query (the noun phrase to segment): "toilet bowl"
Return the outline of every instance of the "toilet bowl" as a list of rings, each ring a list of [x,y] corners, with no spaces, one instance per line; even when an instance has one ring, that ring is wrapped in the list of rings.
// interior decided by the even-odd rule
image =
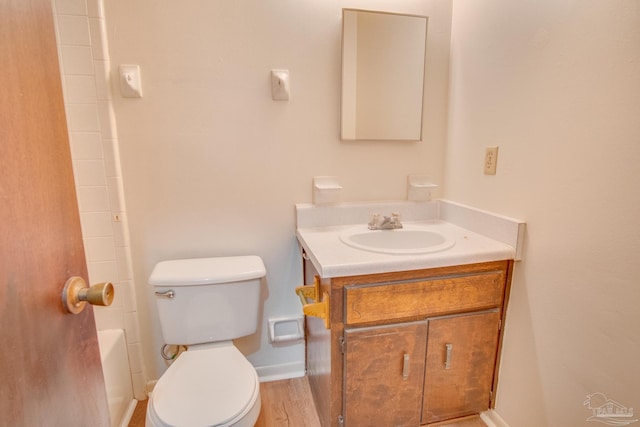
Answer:
[[[148,402],[146,423],[146,427],[193,427],[216,426],[253,427],[259,415],[261,406],[258,377],[254,368],[231,341],[227,342],[194,346],[187,351],[182,353],[157,382]]]
[[[167,344],[188,345],[188,350],[177,357],[157,382],[147,404],[146,427],[207,427],[216,426],[253,427],[259,415],[261,406],[259,378],[254,367],[234,345],[232,339],[251,334],[257,331],[260,281],[266,273],[261,258],[255,256],[210,258],[164,261],[157,264],[149,279],[149,283],[154,288],[163,338]]]

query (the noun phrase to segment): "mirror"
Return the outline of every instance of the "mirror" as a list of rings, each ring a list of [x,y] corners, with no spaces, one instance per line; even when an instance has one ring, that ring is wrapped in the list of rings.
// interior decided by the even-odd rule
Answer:
[[[422,135],[422,115],[425,67],[427,17],[352,9],[343,9],[341,136],[342,140],[420,140]]]

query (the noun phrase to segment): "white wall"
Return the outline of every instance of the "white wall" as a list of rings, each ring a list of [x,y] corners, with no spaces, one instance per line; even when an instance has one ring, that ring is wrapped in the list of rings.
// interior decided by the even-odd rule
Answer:
[[[405,199],[408,173],[430,173],[435,182],[442,183],[446,132],[451,2],[440,0],[362,0],[352,1],[246,0],[158,2],[151,0],[111,0],[105,3],[112,74],[120,64],[132,63],[141,65],[144,97],[139,99],[114,98],[130,227],[134,274],[147,362],[151,379],[165,368],[158,354],[161,341],[153,299],[146,283],[153,266],[160,260],[185,257],[257,254],[265,260],[267,272],[263,318],[296,315],[302,310],[292,289],[302,281],[301,265],[295,237],[294,203],[311,201],[311,177],[318,175],[338,175],[344,188],[343,200]],[[422,142],[340,142],[339,137],[341,7],[350,7],[429,15],[425,122]],[[302,345],[275,347],[268,343],[264,320],[259,335],[242,341],[240,347],[257,367],[304,364]],[[287,68],[291,74],[291,101],[271,101],[269,74],[272,68]]]
[[[627,407],[640,408],[640,282],[640,167],[640,3],[632,0],[545,0],[533,2],[504,0],[456,1],[453,10],[450,114],[445,197],[528,221],[524,261],[516,265],[508,314],[496,411],[513,427],[566,426],[586,425],[591,412],[582,404],[588,394],[599,392]],[[499,145],[497,176],[482,175],[484,148]]]

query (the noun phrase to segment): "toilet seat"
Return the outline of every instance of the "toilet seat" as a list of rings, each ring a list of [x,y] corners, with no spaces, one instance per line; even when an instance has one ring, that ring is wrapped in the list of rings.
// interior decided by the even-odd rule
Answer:
[[[186,352],[182,353],[161,377],[154,388],[149,404],[150,418],[160,425],[185,427],[222,426],[229,426],[240,423],[245,416],[249,417],[255,413],[256,419],[260,408],[259,395],[259,381],[255,369],[230,340],[226,342],[193,346]],[[253,425],[254,420],[248,425]]]

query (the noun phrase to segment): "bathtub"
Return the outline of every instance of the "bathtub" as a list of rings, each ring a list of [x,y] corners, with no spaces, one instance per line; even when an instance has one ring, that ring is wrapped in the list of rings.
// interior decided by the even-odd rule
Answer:
[[[111,427],[127,427],[137,403],[134,398],[131,377],[124,331],[121,329],[110,329],[106,330],[98,331],[98,340],[104,376],[111,422]]]

